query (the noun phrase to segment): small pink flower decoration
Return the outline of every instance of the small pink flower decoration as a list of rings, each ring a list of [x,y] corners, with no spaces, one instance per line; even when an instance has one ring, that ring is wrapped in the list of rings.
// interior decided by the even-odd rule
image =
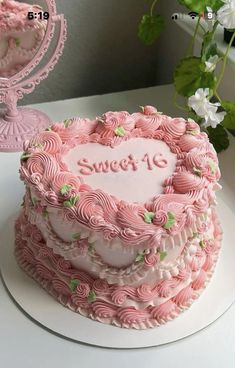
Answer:
[[[161,226],[165,225],[168,219],[168,216],[166,212],[162,210],[159,210],[155,215],[155,216],[153,220],[153,224],[157,226]]]
[[[90,292],[90,288],[88,284],[84,283],[81,282],[76,288],[76,292],[77,296],[81,297],[82,298],[87,298]]]
[[[151,267],[155,266],[159,261],[160,263],[160,253],[154,254],[156,253],[148,253],[150,254],[146,254],[144,258],[144,262],[146,266]]]

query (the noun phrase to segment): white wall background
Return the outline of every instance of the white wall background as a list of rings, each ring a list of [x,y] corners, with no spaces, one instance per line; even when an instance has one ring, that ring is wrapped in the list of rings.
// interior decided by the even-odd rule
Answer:
[[[25,97],[22,103],[33,103],[91,95],[144,87],[172,82],[172,73],[176,63],[185,51],[189,38],[171,19],[171,14],[180,9],[176,0],[159,0],[159,10],[166,20],[166,28],[158,41],[151,48],[144,45],[137,39],[137,25],[142,15],[149,10],[150,1],[142,0],[56,0],[58,13],[64,13],[68,23],[68,37],[63,55],[53,72],[49,75],[48,79],[42,82],[31,95]],[[25,0],[25,2],[36,3],[36,0]]]

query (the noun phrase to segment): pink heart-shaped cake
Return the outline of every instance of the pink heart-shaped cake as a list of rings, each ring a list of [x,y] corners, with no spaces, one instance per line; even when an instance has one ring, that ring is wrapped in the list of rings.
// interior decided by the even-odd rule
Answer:
[[[221,240],[221,231],[215,211],[215,191],[221,187],[217,182],[220,176],[217,155],[206,134],[201,132],[197,123],[179,118],[171,118],[160,113],[153,106],[145,106],[142,112],[131,114],[125,111],[107,113],[93,120],[76,118],[57,123],[25,144],[21,162],[20,175],[26,186],[23,208],[16,224],[16,255],[19,265],[65,306],[92,319],[122,327],[142,329],[158,326],[174,318],[197,298],[211,276],[217,259]]]

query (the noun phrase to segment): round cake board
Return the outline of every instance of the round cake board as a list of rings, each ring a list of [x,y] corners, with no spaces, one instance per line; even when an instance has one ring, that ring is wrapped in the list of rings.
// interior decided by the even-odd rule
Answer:
[[[64,307],[55,300],[33,280],[26,275],[18,266],[14,257],[14,223],[16,215],[10,218],[1,231],[0,263],[3,280],[8,291],[12,297],[25,313],[42,326],[55,333],[65,338],[84,343],[102,347],[115,348],[140,348],[161,345],[179,340],[197,332],[206,327],[220,317],[232,304],[235,299],[235,290],[234,286],[235,272],[234,262],[235,256],[235,233],[233,232],[235,216],[222,200],[218,200],[218,214],[224,233],[219,259],[213,276],[207,287],[203,292],[199,299],[194,302],[190,308],[178,316],[176,319],[156,328],[145,330],[137,330],[121,328],[96,322],[82,316]]]

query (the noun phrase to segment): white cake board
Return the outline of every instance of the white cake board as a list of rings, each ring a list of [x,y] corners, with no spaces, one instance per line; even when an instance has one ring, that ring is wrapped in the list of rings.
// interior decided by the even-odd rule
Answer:
[[[31,318],[50,331],[72,340],[97,346],[112,348],[140,348],[160,345],[179,340],[197,332],[206,327],[220,317],[232,304],[235,299],[235,290],[234,286],[235,274],[234,260],[235,258],[235,234],[234,230],[235,216],[222,200],[219,198],[218,213],[222,226],[224,232],[222,246],[218,263],[211,281],[198,300],[195,301],[191,307],[175,319],[160,327],[146,330],[129,330],[103,324],[93,321],[67,309],[61,305],[55,300],[33,280],[26,275],[18,266],[13,254],[14,242],[14,234],[13,227],[16,216],[12,216],[1,230],[0,263],[3,279],[6,287],[10,294],[16,302]]]

